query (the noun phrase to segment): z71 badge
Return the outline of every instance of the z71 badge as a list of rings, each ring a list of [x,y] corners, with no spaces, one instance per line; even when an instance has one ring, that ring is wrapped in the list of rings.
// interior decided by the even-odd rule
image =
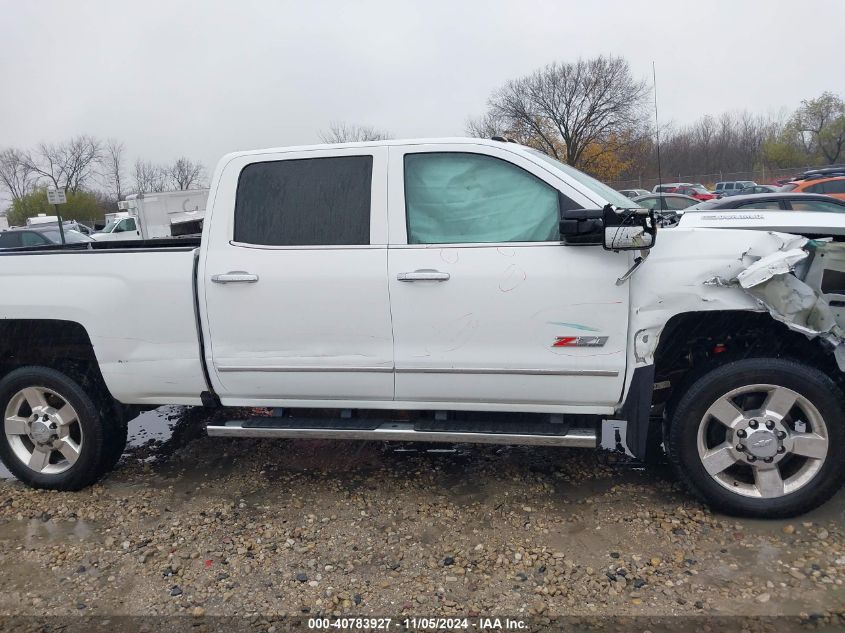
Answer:
[[[556,337],[555,341],[552,345],[552,347],[603,347],[606,343],[609,337],[605,336],[564,336],[562,337]]]

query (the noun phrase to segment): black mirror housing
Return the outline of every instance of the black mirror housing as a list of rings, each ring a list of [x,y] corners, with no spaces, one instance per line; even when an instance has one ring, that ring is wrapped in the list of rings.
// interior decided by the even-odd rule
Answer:
[[[603,244],[603,209],[574,209],[572,210],[565,210],[561,212],[560,229],[561,240],[567,244],[590,245]]]

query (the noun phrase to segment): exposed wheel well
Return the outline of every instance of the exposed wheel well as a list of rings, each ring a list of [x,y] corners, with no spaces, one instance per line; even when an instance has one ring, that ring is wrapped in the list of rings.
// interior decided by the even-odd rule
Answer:
[[[79,383],[100,406],[110,408],[123,419],[132,413],[131,408],[120,403],[112,397],[104,381],[89,335],[82,325],[73,321],[42,319],[0,319],[0,379],[16,368],[31,365],[49,367],[67,375]]]
[[[842,387],[844,374],[839,370],[831,350],[819,339],[810,339],[775,320],[767,313],[740,311],[712,311],[679,314],[670,319],[663,330],[655,355],[655,390],[653,404],[659,415],[661,407],[670,406],[683,386],[698,373],[726,361],[752,357],[790,358],[820,368]]]

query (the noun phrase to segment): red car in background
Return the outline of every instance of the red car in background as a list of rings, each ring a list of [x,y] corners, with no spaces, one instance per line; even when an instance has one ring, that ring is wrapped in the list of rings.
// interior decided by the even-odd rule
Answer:
[[[702,184],[695,184],[691,185],[684,185],[671,189],[671,193],[676,193],[692,197],[700,201],[707,201],[716,198],[716,196],[705,188]]]

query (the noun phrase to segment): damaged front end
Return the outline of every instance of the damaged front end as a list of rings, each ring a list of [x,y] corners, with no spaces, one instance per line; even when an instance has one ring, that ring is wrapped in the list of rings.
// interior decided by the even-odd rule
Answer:
[[[826,240],[812,240],[801,237],[791,237],[780,250],[753,261],[733,279],[727,280],[717,277],[707,281],[707,285],[738,286],[755,299],[776,320],[811,339],[817,338],[832,349],[839,369],[845,371],[845,277],[845,243]]]

